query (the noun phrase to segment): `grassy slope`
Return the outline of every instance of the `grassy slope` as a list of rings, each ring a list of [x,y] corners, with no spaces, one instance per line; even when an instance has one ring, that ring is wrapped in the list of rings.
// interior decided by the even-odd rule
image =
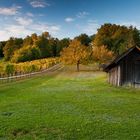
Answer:
[[[63,72],[54,73],[48,76],[43,76],[30,79],[14,83],[3,85],[0,86],[0,139],[8,138],[11,139],[44,139],[59,140],[63,139],[78,140],[91,140],[95,139],[118,140],[129,140],[140,139],[140,90],[131,89],[127,88],[116,88],[111,86],[106,83],[106,77],[104,73],[96,72],[97,73],[89,72],[79,72],[61,71]]]

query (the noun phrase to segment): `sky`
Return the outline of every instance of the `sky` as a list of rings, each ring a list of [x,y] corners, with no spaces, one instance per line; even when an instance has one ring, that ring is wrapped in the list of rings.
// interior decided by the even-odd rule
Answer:
[[[112,23],[129,26],[132,25],[140,29],[140,0],[0,0],[0,41],[6,40],[10,37],[21,37],[23,38],[33,33],[41,34],[42,32],[47,31],[54,37],[61,39],[67,37],[72,38],[82,33],[85,33],[89,35],[92,35],[96,33],[98,28],[105,23]]]

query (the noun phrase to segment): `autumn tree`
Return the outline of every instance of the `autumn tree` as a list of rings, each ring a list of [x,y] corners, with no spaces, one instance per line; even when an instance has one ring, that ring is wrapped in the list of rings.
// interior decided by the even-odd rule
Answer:
[[[6,41],[1,41],[0,44],[0,58],[3,57],[4,57],[3,50],[4,47],[6,43]]]
[[[22,47],[30,46],[33,45],[33,37],[29,36],[28,36],[24,38],[23,42],[23,46]]]
[[[56,57],[57,55],[57,49],[59,40],[56,38],[50,38],[49,40],[50,52],[52,56]]]
[[[91,41],[91,37],[86,34],[81,34],[78,36],[74,38],[78,40],[82,43],[80,44],[82,44],[86,46],[90,46],[88,45],[90,44],[92,40]]]
[[[85,63],[88,58],[89,54],[89,52],[88,48],[80,43],[81,42],[76,39],[74,40],[70,43],[69,47],[63,49],[63,51],[61,53],[61,59],[64,64],[76,64],[77,68],[77,71],[79,71],[79,65]]]
[[[60,40],[59,40],[57,44],[57,56],[60,56],[60,52],[64,49],[62,48],[67,48],[69,45],[71,40],[68,38],[64,38]]]
[[[13,62],[24,62],[33,60],[38,59],[41,57],[41,53],[39,48],[38,48],[34,45],[32,46],[28,46],[18,49],[20,50],[15,51],[13,56],[11,60]]]
[[[8,61],[11,59],[14,53],[14,51],[22,47],[23,40],[20,38],[10,38],[6,43],[3,49],[4,57],[5,60]]]
[[[51,51],[51,45],[49,43],[50,38],[51,38],[48,32],[44,32],[44,33],[41,34],[43,35],[38,36],[38,38],[36,42],[34,43],[36,47],[40,49],[41,54],[41,58],[51,57],[52,55],[51,56],[52,51],[51,53],[52,49]]]
[[[94,61],[99,63],[99,65],[102,64],[110,62],[113,58],[113,52],[109,50],[108,50],[106,46],[101,46],[99,47],[93,47],[93,57]]]
[[[32,44],[39,38],[38,37],[36,33],[33,33],[30,38],[31,38],[33,43]],[[27,44],[30,45],[31,45],[31,44]]]
[[[140,32],[135,28],[131,26],[130,27],[113,24],[108,24],[110,23],[102,25],[100,28],[99,28],[94,40],[93,43],[96,46],[100,46],[104,45],[107,46],[108,49],[112,51],[116,54],[120,54],[125,51],[129,48],[135,46],[135,45],[140,46]]]

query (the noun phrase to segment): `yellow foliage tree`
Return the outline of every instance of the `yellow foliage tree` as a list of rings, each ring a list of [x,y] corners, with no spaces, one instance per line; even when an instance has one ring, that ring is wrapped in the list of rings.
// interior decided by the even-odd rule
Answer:
[[[96,47],[97,46],[93,47],[93,55],[94,61],[98,62],[100,64],[108,63],[109,62],[113,59],[113,55],[114,55],[112,51],[108,50],[106,46],[102,45],[104,46]]]
[[[63,49],[61,53],[61,61],[65,64],[76,64],[77,66],[77,71],[79,71],[79,65],[84,63],[88,61],[87,60],[89,56],[89,52],[88,47],[81,44],[81,42],[76,39],[75,39],[70,43],[69,47]]]

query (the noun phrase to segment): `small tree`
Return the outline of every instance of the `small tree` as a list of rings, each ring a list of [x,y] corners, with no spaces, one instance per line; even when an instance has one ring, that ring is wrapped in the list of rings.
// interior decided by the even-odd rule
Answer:
[[[89,54],[89,52],[88,47],[85,46],[80,43],[80,41],[79,41],[75,39],[76,40],[74,40],[70,43],[69,47],[63,49],[63,51],[61,53],[61,59],[64,64],[76,64],[77,66],[77,71],[79,71],[79,65],[85,63],[87,61]]]
[[[94,61],[98,62],[100,64],[107,63],[111,60],[113,59],[113,52],[108,50],[107,47],[103,45],[104,46],[97,47],[93,47],[93,57]]]

